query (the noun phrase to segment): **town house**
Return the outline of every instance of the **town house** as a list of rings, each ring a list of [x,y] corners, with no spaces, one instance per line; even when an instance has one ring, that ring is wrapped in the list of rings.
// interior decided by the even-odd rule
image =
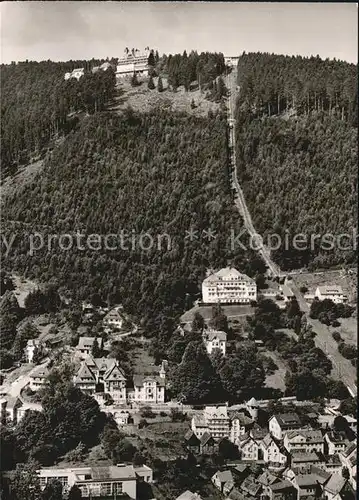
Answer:
[[[212,354],[213,351],[217,349],[221,352],[224,357],[226,354],[226,348],[227,334],[224,332],[211,329],[207,329],[203,331],[203,340],[208,354]]]
[[[42,365],[35,367],[32,371],[29,376],[29,386],[32,391],[36,391],[45,386],[47,379],[48,374],[49,376],[49,370],[47,366]]]
[[[349,442],[344,432],[334,431],[329,431],[324,435],[325,445],[325,450],[328,455],[336,454],[344,451],[348,447]]]
[[[76,347],[76,351],[81,354],[84,355],[90,355],[96,338],[99,348],[102,349],[103,347],[103,339],[100,337],[80,337],[78,343]]]
[[[235,412],[230,416],[231,420],[230,437],[230,441],[236,444],[239,437],[244,435],[250,430],[254,423],[253,419],[249,417],[243,412]]]
[[[261,448],[263,453],[263,460],[267,463],[275,467],[284,467],[286,464],[288,459],[287,454],[283,448],[283,446],[279,444],[275,438],[268,433],[260,443]]]
[[[269,430],[272,435],[276,438],[280,440],[284,438],[284,434],[289,431],[296,430],[302,427],[301,421],[299,417],[296,413],[282,413],[284,414],[273,415],[269,420]]]
[[[217,471],[212,477],[212,482],[221,493],[227,494],[231,491],[234,486],[234,481],[232,473],[230,470],[225,470],[223,471]]]
[[[239,437],[237,445],[240,451],[241,455],[241,459],[245,461],[255,461],[262,460],[263,454],[259,443],[249,435]]]
[[[324,453],[324,439],[322,434],[320,430],[304,429],[287,432],[284,437],[284,446],[290,453],[292,450],[306,452],[316,451]]]

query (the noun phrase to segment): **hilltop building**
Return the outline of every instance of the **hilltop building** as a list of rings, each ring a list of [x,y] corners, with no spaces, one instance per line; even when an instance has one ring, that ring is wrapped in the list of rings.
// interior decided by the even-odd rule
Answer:
[[[125,48],[124,55],[118,59],[117,67],[116,72],[116,77],[120,78],[127,76],[132,76],[133,74],[137,74],[148,75],[148,58],[151,50],[147,47],[142,53],[137,49],[133,49],[130,51]]]
[[[232,303],[243,304],[248,304],[252,301],[257,301],[257,287],[255,281],[251,278],[233,268],[228,267],[212,274],[205,279],[202,284],[202,299],[203,303],[215,303],[228,304]]]

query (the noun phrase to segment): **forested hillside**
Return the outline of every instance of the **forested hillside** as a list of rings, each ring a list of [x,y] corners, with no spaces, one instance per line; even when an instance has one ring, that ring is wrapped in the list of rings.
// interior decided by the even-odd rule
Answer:
[[[1,142],[2,176],[16,173],[18,166],[26,164],[33,158],[38,157],[49,144],[51,140],[67,133],[76,126],[76,120],[68,114],[81,110],[90,113],[104,109],[104,105],[113,97],[115,85],[115,75],[111,69],[105,72],[91,73],[91,69],[102,61],[93,60],[89,61],[71,61],[64,63],[55,63],[51,61],[39,62],[24,62],[8,65],[1,65]],[[64,81],[64,73],[71,71],[77,67],[85,67],[85,76],[78,81],[74,79]]]
[[[72,132],[46,162],[42,173],[4,200],[3,216],[5,220],[21,222],[3,224],[9,235],[15,231],[16,239],[4,263],[11,269],[46,282],[54,278],[64,287],[72,290],[77,297],[87,298],[96,293],[113,302],[122,302],[128,312],[147,319],[148,328],[155,333],[161,321],[182,313],[200,291],[198,287],[207,268],[225,266],[228,258],[237,257],[235,261],[240,269],[252,275],[263,270],[263,265],[254,254],[246,255],[231,252],[229,241],[231,228],[239,232],[241,224],[232,202],[227,169],[226,118],[219,114],[205,119],[158,110],[145,114],[136,114],[130,110],[122,116],[106,113],[97,113],[84,119],[76,132]],[[74,234],[78,231],[83,234],[120,234],[122,229],[127,232],[126,249],[110,250],[77,249],[75,244],[70,250],[64,251],[53,241],[48,251],[47,244],[49,234]],[[142,252],[137,243],[132,250],[132,234],[137,238],[144,232],[149,233],[155,241],[154,249]],[[29,255],[29,234],[37,231],[43,234],[46,247]],[[166,232],[172,240],[170,250],[165,239],[159,251],[156,237]],[[217,237],[211,240],[205,238],[201,230],[215,230]],[[191,242],[185,231],[198,230],[197,237]],[[114,239],[110,239],[111,246],[119,242]],[[170,322],[165,328],[171,331]]]
[[[266,54],[242,54],[238,64],[238,83],[240,87],[240,95],[237,108],[237,149],[238,173],[254,223],[260,233],[265,235],[276,233],[291,238],[298,233],[323,235],[327,233],[338,235],[345,233],[352,235],[356,218],[357,174],[357,66],[340,61],[322,60],[318,58],[289,57]],[[348,250],[322,247],[318,238],[312,249],[295,251],[290,244],[287,250],[283,246],[274,253],[274,258],[284,270],[305,266],[322,267],[355,260],[355,252],[350,249],[350,242],[342,239],[342,247],[348,246]]]

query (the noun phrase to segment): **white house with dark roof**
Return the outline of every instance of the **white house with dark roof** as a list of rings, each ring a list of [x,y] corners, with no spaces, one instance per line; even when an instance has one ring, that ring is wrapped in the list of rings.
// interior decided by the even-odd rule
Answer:
[[[327,455],[331,455],[343,452],[349,444],[349,442],[344,432],[336,431],[329,431],[324,435],[324,439],[326,443]]]
[[[119,330],[122,328],[123,322],[123,318],[121,314],[120,313],[121,308],[119,307],[115,307],[108,312],[103,319],[104,330],[108,333],[114,329]]]
[[[225,470],[223,471],[218,471],[212,476],[211,480],[215,487],[221,492],[225,494],[228,494],[234,486],[234,479],[231,470]]]
[[[253,419],[246,415],[244,412],[236,411],[230,415],[231,422],[230,429],[230,435],[229,437],[230,441],[236,444],[240,436],[243,436],[250,430],[254,423]]]
[[[226,352],[227,335],[225,332],[212,329],[205,329],[203,332],[203,340],[208,354],[210,355],[213,351],[217,349],[221,351],[222,355],[225,356]]]
[[[77,373],[74,377],[74,385],[86,393],[92,394],[96,392],[96,388],[97,380],[96,376],[91,367],[84,360],[81,364],[79,369]]]
[[[287,463],[288,459],[288,455],[280,444],[272,435],[268,433],[259,443],[263,453],[263,460],[268,464],[278,467],[284,467]]]
[[[299,417],[296,413],[285,413],[281,414],[273,415],[269,420],[269,431],[275,438],[279,439],[283,439],[285,433],[294,430],[300,429],[302,425],[301,421]]]
[[[284,440],[284,445],[286,449],[290,452],[293,450],[305,452],[317,451],[323,453],[324,453],[324,439],[322,434],[320,430],[306,429],[299,429],[291,431],[285,433]]]
[[[248,304],[252,301],[257,301],[257,288],[255,280],[241,273],[234,268],[227,267],[220,270],[207,277],[202,283],[202,301],[205,303],[220,303],[224,304],[237,303]]]
[[[46,365],[40,365],[36,367],[32,371],[29,376],[29,386],[32,391],[36,391],[45,386],[47,378],[49,374],[49,370]]]
[[[78,371],[74,378],[74,384],[83,391],[92,394],[96,393],[97,384],[103,384],[103,392],[110,395],[113,400],[117,403],[125,403],[127,399],[126,386],[126,378],[116,359],[112,358],[94,358],[88,355],[85,360],[82,362]]]
[[[93,345],[96,339],[98,343],[99,348],[102,349],[103,347],[103,339],[100,337],[90,337],[82,336],[84,337],[80,337],[77,345],[75,349],[79,353],[83,355],[90,355],[92,350]]]
[[[317,299],[321,301],[326,299],[330,299],[335,303],[343,303],[348,301],[347,295],[344,294],[341,286],[331,285],[327,285],[323,286],[318,286],[314,294]]]
[[[135,402],[147,404],[156,403],[165,403],[165,378],[160,376],[154,375],[135,375],[133,378],[133,396],[130,398]]]
[[[241,459],[247,461],[252,461],[256,462],[262,458],[262,450],[260,444],[260,442],[256,440],[247,434],[248,435],[240,436],[237,441],[237,445],[240,451],[241,455]]]

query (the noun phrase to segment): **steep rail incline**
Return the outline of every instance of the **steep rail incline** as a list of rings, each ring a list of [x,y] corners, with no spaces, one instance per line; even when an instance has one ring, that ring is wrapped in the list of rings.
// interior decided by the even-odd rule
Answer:
[[[280,268],[271,260],[270,252],[263,244],[262,238],[255,229],[248,209],[245,200],[243,192],[239,184],[237,174],[236,151],[236,145],[235,122],[234,114],[236,95],[237,70],[233,69],[231,73],[227,75],[227,87],[229,95],[228,96],[227,107],[229,130],[229,145],[231,157],[232,175],[232,185],[236,192],[235,203],[243,219],[244,225],[251,238],[253,247],[256,248],[268,267],[268,272],[274,277],[282,275]]]
[[[252,240],[252,245],[256,248],[266,264],[268,268],[268,273],[273,277],[285,276],[278,266],[271,258],[269,249],[264,246],[262,238],[255,229],[248,209],[245,200],[243,192],[238,181],[237,173],[236,152],[236,136],[235,131],[236,121],[234,117],[234,113],[236,101],[237,83],[237,69],[233,68],[232,72],[227,75],[226,84],[228,91],[227,109],[229,130],[229,145],[232,173],[232,186],[236,193],[235,199],[235,203],[243,219],[244,225]],[[336,343],[332,337],[327,327],[317,320],[313,320],[309,315],[309,307],[294,281],[285,279],[285,283],[290,288],[297,300],[301,309],[305,314],[309,324],[313,327],[313,331],[316,332],[315,341],[316,346],[323,350],[332,362],[333,367],[331,375],[334,379],[343,381],[347,387],[352,396],[357,395],[356,376],[356,370],[349,361],[342,357],[338,351]]]

